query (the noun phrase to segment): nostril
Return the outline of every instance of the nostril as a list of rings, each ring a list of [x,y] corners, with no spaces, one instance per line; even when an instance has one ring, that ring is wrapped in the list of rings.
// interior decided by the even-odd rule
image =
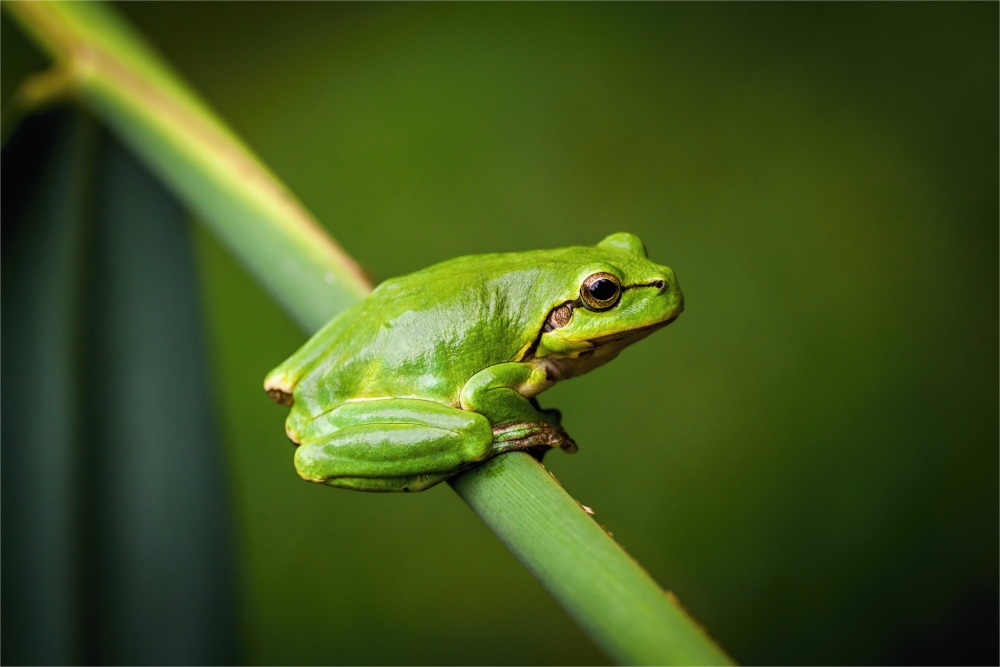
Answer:
[[[666,285],[664,280],[658,280],[653,283],[653,286],[657,289],[661,291],[663,291]]]

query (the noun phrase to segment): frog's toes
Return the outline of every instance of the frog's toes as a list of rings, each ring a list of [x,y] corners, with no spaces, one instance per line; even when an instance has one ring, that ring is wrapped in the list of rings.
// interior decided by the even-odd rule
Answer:
[[[562,414],[561,411],[555,408],[550,408],[546,409],[541,407],[538,402],[537,398],[533,397],[528,400],[531,404],[542,417],[545,422],[558,426],[561,425]]]
[[[520,451],[541,448],[559,447],[568,453],[577,452],[577,445],[561,427],[546,423],[517,422],[497,425],[493,427],[494,437],[494,455],[511,451]]]
[[[547,423],[557,426],[561,425],[562,414],[560,410],[553,408],[548,409],[541,409],[540,412]]]

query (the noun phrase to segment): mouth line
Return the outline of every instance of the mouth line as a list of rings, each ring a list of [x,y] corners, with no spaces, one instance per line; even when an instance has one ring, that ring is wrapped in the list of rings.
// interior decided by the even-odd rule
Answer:
[[[649,283],[639,283],[628,285],[622,286],[622,291],[638,288],[655,288],[660,289],[657,284],[663,281],[654,281]]]
[[[651,333],[670,324],[677,319],[679,313],[663,321],[642,327],[585,340],[594,347],[597,347],[604,344],[620,340],[644,333]]]

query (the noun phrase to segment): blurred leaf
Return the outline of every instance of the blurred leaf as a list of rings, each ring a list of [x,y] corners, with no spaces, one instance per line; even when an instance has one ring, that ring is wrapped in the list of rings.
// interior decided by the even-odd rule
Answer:
[[[3,662],[10,664],[126,663],[133,664],[218,664],[238,661],[229,495],[208,382],[197,287],[185,211],[132,156],[75,109],[62,109],[29,119],[3,150],[3,315],[5,323],[3,385]]]
[[[95,126],[80,114],[63,111],[29,119],[2,152],[2,317],[4,324],[2,378],[2,501],[2,663],[7,664],[68,664],[79,659],[80,620],[79,543],[80,498],[78,490],[80,394],[79,351],[86,191],[95,142]]]
[[[82,497],[86,505],[86,661],[107,664],[225,664],[238,662],[234,592],[232,515],[223,452],[215,423],[189,227],[185,209],[131,153],[102,132],[104,140],[96,165],[92,202],[93,219],[88,260],[83,398],[86,432]]]

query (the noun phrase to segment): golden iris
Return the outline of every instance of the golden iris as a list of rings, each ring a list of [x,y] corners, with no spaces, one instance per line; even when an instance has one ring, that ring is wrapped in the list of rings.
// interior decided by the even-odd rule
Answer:
[[[604,310],[612,307],[616,304],[621,292],[621,284],[617,277],[611,273],[594,273],[586,279],[581,287],[580,294],[583,303],[592,310]]]

